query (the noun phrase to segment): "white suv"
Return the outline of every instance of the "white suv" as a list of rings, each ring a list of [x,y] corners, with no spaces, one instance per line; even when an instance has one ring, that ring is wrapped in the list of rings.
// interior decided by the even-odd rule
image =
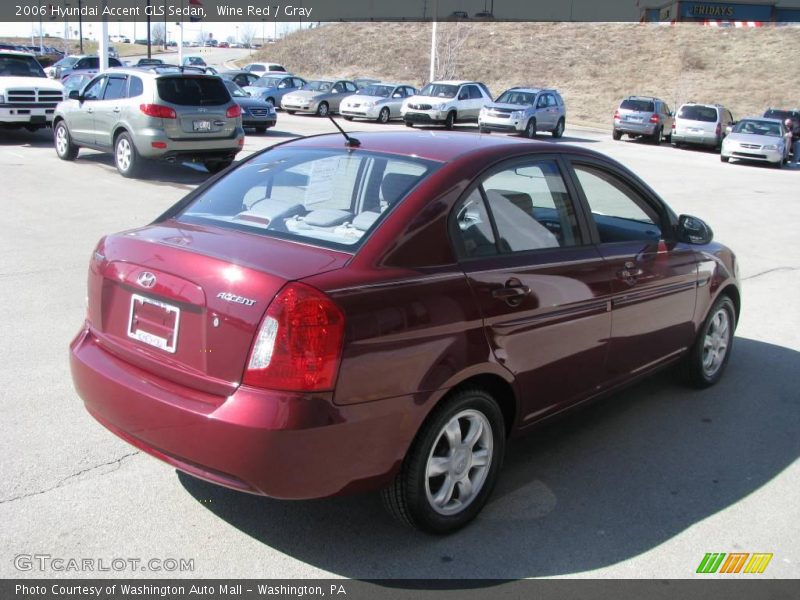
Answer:
[[[480,112],[484,105],[491,102],[492,98],[485,84],[472,81],[438,81],[429,83],[416,95],[405,100],[401,109],[401,114],[407,127],[412,127],[416,124],[428,125],[433,124],[443,124],[447,129],[451,129],[455,123],[473,122],[477,123]]]
[[[29,53],[7,50],[1,50],[0,55],[0,126],[8,128],[25,128],[31,131],[46,127],[52,123],[55,107],[63,98],[63,86],[61,82],[48,79],[37,60]]]

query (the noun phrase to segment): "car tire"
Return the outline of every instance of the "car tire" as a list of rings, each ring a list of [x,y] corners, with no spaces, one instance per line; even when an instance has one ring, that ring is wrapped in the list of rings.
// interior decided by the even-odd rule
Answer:
[[[505,431],[503,415],[496,401],[484,390],[477,388],[465,388],[454,393],[432,411],[416,436],[395,479],[382,493],[385,508],[400,522],[433,534],[447,534],[462,528],[478,515],[490,496],[497,480],[505,448]]]
[[[657,127],[650,139],[651,143],[655,145],[660,145],[661,141],[662,134],[662,130],[661,127]]]
[[[784,165],[784,161],[782,160],[780,160],[773,164],[776,169],[782,169]]]
[[[318,106],[316,111],[316,115],[320,117],[328,117],[330,113],[329,106],[327,102],[321,102]]]
[[[414,126],[414,124],[412,122],[408,121],[404,121],[404,123],[406,127],[413,128]]]
[[[564,132],[565,128],[565,122],[562,117],[558,122],[555,129],[551,133],[553,138],[561,138]]]
[[[456,116],[456,111],[450,111],[447,116],[444,122],[444,127],[448,130],[452,130],[455,124]]]
[[[297,112],[293,110],[287,110],[286,112],[290,115],[293,115]]]
[[[613,131],[612,129],[612,138],[616,141],[617,141],[621,140],[622,136],[622,132],[618,130],[614,129]]]
[[[78,155],[79,151],[79,147],[73,143],[67,127],[65,121],[59,121],[54,130],[54,146],[58,157],[63,160],[70,161],[74,160]]]
[[[531,139],[535,139],[536,137],[537,129],[536,118],[531,118],[526,125],[524,132],[524,137]]]
[[[385,124],[389,122],[391,116],[389,107],[383,107],[379,113],[377,120],[378,123]]]
[[[720,155],[720,158],[721,162],[726,163],[728,163],[730,159],[730,157]]]
[[[347,121],[353,121],[354,117],[350,116],[343,116],[343,118]]]
[[[672,143],[671,142],[672,137],[671,134],[669,134],[664,136],[664,140],[668,143]]]
[[[133,178],[138,176],[141,170],[143,160],[140,156],[130,136],[127,132],[122,132],[116,137],[114,145],[114,159],[117,170],[124,177],[129,178]]]
[[[710,310],[699,331],[696,340],[683,362],[682,367],[684,379],[692,386],[698,388],[706,388],[718,382],[726,368],[732,349],[735,326],[736,312],[733,302],[728,296],[724,295],[719,297]]]
[[[227,159],[223,160],[204,161],[204,166],[211,174],[215,174],[229,167],[233,163],[233,159]]]
[[[488,129],[483,127],[479,127],[479,133],[482,134],[489,134],[492,132]]]

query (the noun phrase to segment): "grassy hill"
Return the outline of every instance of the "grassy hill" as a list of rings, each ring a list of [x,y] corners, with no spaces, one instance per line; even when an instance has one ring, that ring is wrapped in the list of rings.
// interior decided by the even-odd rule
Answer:
[[[658,95],[676,108],[683,101],[718,102],[730,107],[735,118],[762,112],[766,106],[800,106],[800,27],[714,28],[685,24],[669,26],[630,24],[536,23],[439,23],[441,68],[436,77],[447,76],[485,81],[495,96],[511,85],[530,84],[556,86],[566,99],[569,121],[607,126],[621,97],[631,94]],[[331,76],[370,76],[420,85],[428,80],[431,23],[335,23],[293,33],[261,50],[253,57],[283,63],[289,70],[306,77]]]

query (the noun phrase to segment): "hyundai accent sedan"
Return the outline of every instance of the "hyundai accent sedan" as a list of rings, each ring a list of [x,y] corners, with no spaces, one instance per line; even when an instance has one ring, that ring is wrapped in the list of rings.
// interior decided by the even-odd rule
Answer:
[[[106,236],[97,245],[89,265],[87,319],[70,347],[73,381],[89,412],[104,426],[134,446],[191,475],[229,488],[284,499],[304,499],[381,489],[387,507],[398,519],[428,532],[447,533],[466,525],[485,506],[498,478],[508,438],[566,410],[605,395],[668,365],[678,365],[686,380],[701,388],[718,382],[728,362],[741,303],[736,258],[698,217],[676,216],[651,188],[619,163],[587,149],[466,133],[405,131],[359,134],[360,141],[329,134],[283,143],[257,153],[196,189],[149,225]]]

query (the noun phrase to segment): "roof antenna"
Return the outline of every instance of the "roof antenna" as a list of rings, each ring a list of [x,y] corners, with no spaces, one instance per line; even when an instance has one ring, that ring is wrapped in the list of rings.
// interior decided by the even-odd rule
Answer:
[[[351,148],[355,148],[360,146],[361,144],[359,140],[348,135],[338,124],[330,114],[328,117],[333,124],[342,134],[346,140],[345,145]]]

